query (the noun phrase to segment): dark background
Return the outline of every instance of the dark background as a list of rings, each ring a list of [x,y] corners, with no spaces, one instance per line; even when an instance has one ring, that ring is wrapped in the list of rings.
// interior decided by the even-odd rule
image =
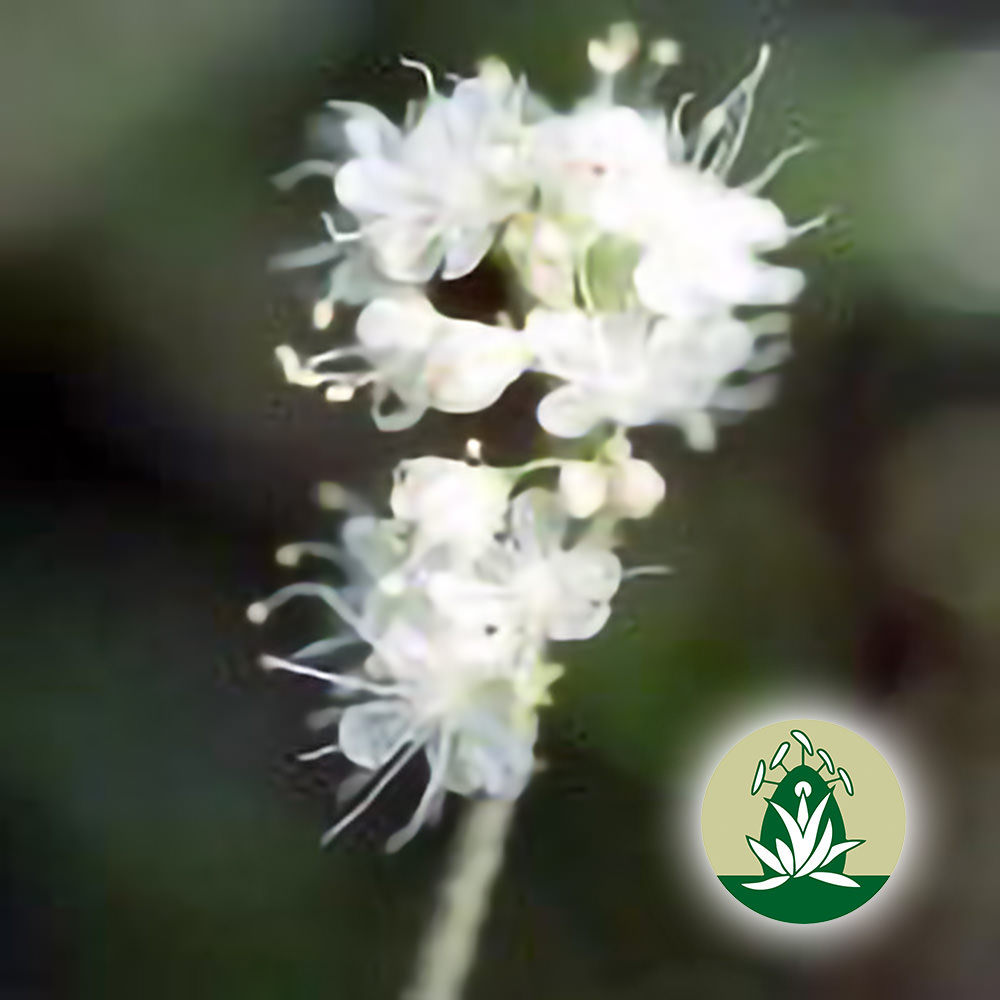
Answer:
[[[1000,170],[1000,36],[993,13],[972,3],[689,0],[626,5],[600,0],[212,0],[10,0],[0,14],[0,470],[0,998],[384,998],[399,995],[430,907],[457,810],[395,857],[380,848],[411,807],[421,775],[411,775],[331,850],[318,851],[340,769],[293,761],[311,739],[302,719],[318,702],[312,687],[258,672],[256,654],[315,636],[316,618],[291,615],[263,633],[246,624],[244,607],[288,579],[271,558],[278,543],[331,532],[308,495],[316,480],[338,480],[380,499],[392,464],[405,454],[457,452],[468,424],[430,417],[408,435],[377,436],[362,405],[338,408],[282,383],[271,352],[278,342],[307,343],[311,275],[268,276],[267,256],[314,238],[315,190],[281,199],[267,179],[308,150],[308,117],[328,97],[370,100],[397,114],[421,84],[396,62],[401,53],[465,74],[482,54],[498,53],[564,104],[588,86],[585,41],[625,15],[685,45],[674,93],[695,88],[707,108],[749,69],[763,40],[775,47],[743,165],[747,177],[781,147],[809,134],[820,148],[787,168],[773,194],[794,219],[833,209],[830,227],[803,239],[788,257],[810,275],[778,404],[725,431],[715,454],[692,455],[668,427],[639,433],[636,446],[666,472],[670,495],[652,523],[632,533],[631,563],[670,562],[672,578],[637,582],[620,595],[612,624],[596,642],[570,649],[542,743],[548,766],[524,797],[469,996],[644,1000],[665,997],[991,997],[1000,994],[1000,867],[994,850],[1000,809]],[[949,780],[948,811],[962,837],[946,842],[927,893],[870,947],[819,962],[756,952],[721,935],[684,893],[675,874],[685,849],[663,821],[691,762],[691,733],[742,698],[819,682],[909,728]],[[477,428],[494,449],[515,448],[511,429],[526,412],[519,397]]]

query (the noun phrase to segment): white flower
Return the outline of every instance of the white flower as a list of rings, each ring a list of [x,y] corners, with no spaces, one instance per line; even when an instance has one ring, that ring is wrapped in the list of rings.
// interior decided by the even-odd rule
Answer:
[[[548,119],[536,126],[533,145],[533,164],[538,176],[543,209],[551,214],[577,217],[612,231],[622,228],[622,201],[631,206],[642,199],[652,180],[667,163],[665,121],[662,117],[644,116],[634,108],[622,106],[588,108]]]
[[[369,384],[373,387],[372,416],[380,430],[400,430],[414,425],[429,407],[452,413],[473,413],[489,407],[522,372],[530,359],[530,350],[520,333],[509,329],[443,316],[423,297],[414,293],[403,296],[377,299],[367,305],[359,317],[356,329],[358,345],[325,352],[303,362],[289,346],[278,347],[277,355],[290,382],[306,386],[327,386],[327,398],[333,401],[349,400],[358,389]],[[328,366],[359,359],[367,363],[369,370],[328,370]]]
[[[571,516],[582,519],[590,518],[602,509],[613,515],[629,518],[647,518],[664,497],[666,489],[663,479],[650,463],[631,457],[631,448],[627,439],[621,434],[610,440],[593,461],[566,460],[560,467],[559,480],[559,494],[567,511]]]
[[[277,605],[297,595],[322,599],[346,624],[350,632],[314,643],[291,658],[265,657],[263,665],[323,681],[335,696],[366,700],[319,714],[323,723],[337,723],[337,741],[303,756],[311,759],[338,751],[370,775],[370,788],[362,800],[335,824],[323,839],[329,841],[360,816],[410,760],[423,752],[430,767],[428,783],[410,823],[390,840],[390,850],[406,842],[438,807],[445,791],[515,798],[527,782],[533,769],[538,707],[548,703],[548,688],[562,671],[545,660],[540,642],[525,628],[508,628],[506,616],[483,616],[484,606],[441,606],[426,598],[436,572],[414,567],[401,575],[390,561],[386,562],[396,583],[396,600],[386,603],[378,581],[354,603],[331,586],[295,583],[250,610],[252,620],[260,621]],[[372,652],[352,669],[343,672],[315,667],[309,661],[318,656],[342,656],[345,650],[360,646],[369,646]],[[369,522],[361,532],[371,541],[374,526]],[[372,615],[372,601],[379,612]]]
[[[395,517],[414,526],[416,533],[414,547],[417,553],[422,553],[438,545],[447,545],[464,559],[476,558],[502,527],[508,504],[508,497],[515,477],[506,470],[438,457],[424,457],[404,461],[397,466],[390,503]]]
[[[784,151],[757,178],[741,187],[730,187],[727,179],[742,145],[752,109],[754,95],[768,61],[767,46],[754,70],[686,137],[680,122],[687,98],[679,102],[670,122],[660,109],[636,108],[614,103],[608,81],[634,54],[634,47],[625,36],[617,47],[596,42],[601,82],[598,93],[570,114],[553,117],[536,126],[533,157],[545,211],[581,220],[601,231],[628,238],[643,249],[634,282],[640,301],[652,311],[676,318],[700,317],[742,305],[787,305],[799,295],[804,281],[798,271],[765,263],[759,255],[781,248],[807,227],[792,228],[774,203],[757,194],[788,158],[806,147],[800,146]]]
[[[616,556],[604,546],[585,541],[566,547],[570,519],[555,493],[532,487],[511,501],[507,531],[476,562],[473,574],[441,575],[430,584],[431,596],[440,607],[487,607],[499,630],[556,641],[579,640],[594,637],[610,617],[610,603],[622,580],[622,565]]]
[[[758,254],[783,247],[792,233],[777,205],[736,188],[729,188],[716,177],[684,167],[664,169],[657,183],[644,191],[643,205],[635,205],[647,247],[635,271],[635,286],[642,303],[652,311],[678,319],[695,318],[727,311],[739,305],[787,305],[799,295],[804,284],[800,271],[765,263]]]
[[[694,445],[711,446],[711,430],[707,413],[716,405],[752,404],[752,397],[720,393],[724,379],[746,366],[753,356],[754,336],[748,325],[726,315],[701,322],[680,322],[636,312],[590,316],[582,313],[535,310],[529,317],[525,333],[536,355],[535,367],[566,382],[543,398],[538,411],[539,422],[550,434],[570,438],[582,437],[604,422],[630,427],[659,422],[675,423],[685,430]]]
[[[506,68],[493,62],[478,78],[460,81],[449,98],[432,91],[416,124],[405,134],[370,113],[355,113],[347,125],[358,135],[353,144],[357,155],[342,166],[335,176],[337,200],[358,219],[363,240],[374,254],[379,269],[395,282],[424,283],[441,268],[444,279],[458,278],[470,272],[489,250],[501,222],[528,204],[534,186],[525,164],[524,85],[514,82]]]

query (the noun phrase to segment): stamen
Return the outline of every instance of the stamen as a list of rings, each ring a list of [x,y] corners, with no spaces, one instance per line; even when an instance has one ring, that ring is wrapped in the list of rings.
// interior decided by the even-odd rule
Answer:
[[[331,214],[325,211],[320,213],[320,217],[326,231],[333,241],[337,243],[348,243],[357,242],[362,239],[362,231],[359,229],[352,232],[345,233],[338,230]]]
[[[307,178],[315,176],[325,176],[333,180],[339,168],[337,164],[328,161],[316,159],[304,161],[272,177],[272,183],[281,190],[285,191],[289,190]]]
[[[733,90],[724,100],[706,115],[699,132],[698,143],[691,162],[700,169],[714,174],[723,179],[727,177],[741,149],[752,112],[754,94],[769,61],[771,48],[765,43],[762,47],[756,66]],[[704,158],[713,143],[717,145],[710,162],[705,165]]]
[[[321,482],[316,486],[314,495],[316,502],[322,509],[334,511],[342,511],[355,516],[374,516],[370,504],[341,485],[333,482]]]
[[[674,568],[661,565],[649,565],[647,566],[635,567],[624,570],[622,574],[622,580],[624,581],[642,577],[655,576],[665,576],[674,574]]]
[[[282,368],[285,379],[292,384],[314,387],[323,383],[322,377],[317,375],[304,366],[296,351],[288,345],[279,345],[275,350],[275,355]]]
[[[303,752],[297,754],[296,759],[302,762],[311,762],[340,752],[340,747],[336,744],[329,744],[311,751]]]
[[[635,58],[639,48],[639,37],[635,25],[630,22],[623,22],[612,25],[609,29],[606,40],[593,38],[588,44],[588,59],[592,67],[602,76],[613,76],[619,72]]]
[[[679,98],[670,119],[668,135],[668,152],[670,159],[679,162],[685,159],[687,144],[682,127],[683,113],[687,106],[694,98],[694,93],[686,93]]]
[[[401,755],[359,804],[325,833],[321,839],[321,846],[326,846],[331,842],[369,807],[387,786],[416,754],[421,748],[421,743],[416,743]],[[408,738],[412,739],[417,734],[411,733]]]
[[[830,220],[830,213],[824,213],[789,229],[790,239],[796,239],[812,231],[826,226]]]
[[[337,606],[334,602],[336,595],[334,589],[322,584],[310,582],[299,582],[282,588],[268,598],[254,603],[248,610],[247,614],[251,621],[257,624],[262,623],[274,610],[293,598],[300,596],[318,597],[337,611]]]
[[[371,782],[378,773],[362,769],[358,769],[342,781],[336,789],[335,798],[338,806],[344,806],[358,796]]]
[[[342,384],[338,385],[332,385],[327,388],[324,393],[324,398],[329,402],[333,403],[346,402],[351,400],[355,394],[355,388],[348,384]]]
[[[341,619],[391,668],[398,670],[399,662],[393,654],[383,646],[380,640],[369,634],[367,626],[336,590],[329,586],[311,582],[300,582],[288,586],[278,591],[265,601],[258,602],[248,610],[248,616],[256,623],[263,621],[270,612],[294,597],[306,596],[319,598],[338,614]],[[381,693],[403,690],[398,686],[391,687],[371,685],[366,689]],[[289,663],[274,657],[267,657],[271,663],[278,666]],[[286,669],[296,668],[296,664],[290,664]],[[257,618],[263,611],[263,617]]]
[[[467,458],[470,463],[479,464],[482,462],[482,443],[478,439],[470,438],[466,443],[465,453]]]
[[[355,677],[323,671],[274,656],[265,654],[260,659],[261,666],[267,671],[278,670],[322,681],[333,686],[349,691],[368,693],[383,696],[397,696],[405,690],[398,685],[386,685]]]
[[[773,180],[788,161],[799,155],[815,148],[816,142],[809,140],[805,140],[782,151],[773,158],[764,168],[761,172],[748,182],[742,185],[743,190],[755,195],[761,191]]]
[[[331,325],[335,314],[334,300],[329,297],[324,297],[316,302],[313,309],[312,316],[312,323],[315,329],[320,330],[325,330]]]
[[[322,372],[317,370],[323,363],[360,356],[360,349],[354,346],[337,349],[312,356],[303,361],[294,349],[287,345],[279,345],[275,350],[275,355],[281,367],[285,378],[291,384],[310,388],[314,388],[332,383],[336,386],[342,386],[341,393],[350,387],[351,394],[359,388],[374,381],[378,376],[373,372]]]
[[[410,820],[405,826],[390,837],[386,844],[386,852],[391,853],[396,852],[412,839],[424,825],[432,805],[436,803],[442,792],[442,788],[453,738],[450,732],[441,732],[438,738],[438,743],[427,786]]]
[[[300,659],[329,654],[356,645],[366,645],[365,641],[356,636],[338,636],[322,639],[311,643],[292,654],[292,659]]]
[[[649,60],[664,68],[678,64],[681,60],[682,48],[676,40],[663,38],[653,41],[649,47]]]
[[[283,566],[294,567],[299,564],[303,556],[312,556],[330,561],[338,565],[343,565],[345,558],[344,553],[337,547],[328,543],[316,542],[288,543],[276,551],[276,561]]]
[[[400,57],[400,64],[407,68],[415,70],[423,76],[428,94],[428,98],[437,98],[437,93],[435,81],[432,72],[426,64],[406,57]]]
[[[273,256],[268,263],[268,267],[273,271],[293,270],[317,266],[329,263],[335,260],[343,254],[342,248],[335,243],[327,242],[310,247]]]

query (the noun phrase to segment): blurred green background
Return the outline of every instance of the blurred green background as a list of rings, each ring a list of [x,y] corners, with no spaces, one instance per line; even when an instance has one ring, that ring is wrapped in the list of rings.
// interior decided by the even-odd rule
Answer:
[[[405,983],[457,812],[394,857],[380,846],[411,809],[421,776],[413,774],[328,852],[315,846],[332,813],[338,766],[296,764],[293,752],[311,745],[302,719],[318,702],[311,687],[258,672],[256,654],[313,637],[317,619],[293,614],[264,634],[245,623],[244,607],[286,579],[270,559],[277,544],[331,530],[308,496],[316,480],[336,480],[378,498],[396,459],[432,448],[455,455],[471,422],[428,417],[413,434],[377,436],[362,405],[337,409],[280,381],[273,345],[306,337],[314,275],[267,276],[269,254],[313,239],[316,200],[278,197],[267,179],[310,149],[309,116],[329,97],[374,101],[395,114],[420,86],[398,55],[468,74],[479,55],[498,53],[560,103],[587,87],[586,41],[623,16],[685,45],[673,93],[695,88],[706,108],[747,72],[764,40],[775,47],[742,167],[749,178],[779,148],[811,135],[819,149],[789,166],[772,192],[795,220],[832,209],[832,223],[786,255],[810,275],[778,404],[725,431],[716,454],[693,455],[667,427],[638,433],[637,450],[666,470],[670,495],[654,521],[633,532],[629,560],[672,564],[670,579],[638,581],[621,594],[612,626],[594,643],[571,649],[542,740],[548,765],[524,798],[468,997],[635,1000],[681,997],[1000,996],[1000,868],[993,845],[1000,811],[1000,86],[999,16],[989,4],[919,0],[665,0],[627,5],[606,0],[171,0],[33,0],[0,11],[0,285],[2,297],[0,628],[0,998],[391,998]],[[949,809],[963,829],[918,905],[869,948],[822,962],[758,953],[719,934],[683,891],[676,869],[687,864],[670,820],[700,726],[760,691],[819,683],[910,728],[948,777]],[[532,417],[518,396],[475,431],[500,453]]]

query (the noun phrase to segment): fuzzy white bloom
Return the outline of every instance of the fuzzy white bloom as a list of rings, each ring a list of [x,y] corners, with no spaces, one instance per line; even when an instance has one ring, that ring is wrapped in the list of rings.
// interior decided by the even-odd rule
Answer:
[[[380,271],[394,281],[414,283],[425,282],[441,268],[444,280],[458,278],[472,271],[491,247],[501,222],[527,205],[534,188],[525,157],[527,132],[524,119],[526,87],[513,79],[505,67],[493,61],[477,78],[459,82],[449,97],[432,90],[416,123],[405,133],[368,109],[354,112],[346,125],[358,137],[353,140],[355,155],[336,173],[335,186],[338,201],[358,219],[363,241],[373,254]]]
[[[639,218],[637,227],[646,231],[645,248],[635,272],[635,285],[640,301],[650,310],[677,319],[707,317],[740,305],[781,306],[791,303],[803,289],[803,278],[799,271],[766,263],[758,254],[784,247],[792,232],[775,203],[726,186],[715,175],[670,167],[648,191],[645,205],[633,207]]]
[[[620,561],[598,537],[570,538],[570,519],[554,492],[533,487],[508,499],[518,479],[540,463],[508,469],[428,457],[401,463],[392,494],[392,519],[354,513],[344,523],[339,546],[312,542],[281,549],[278,561],[295,565],[306,554],[330,559],[348,575],[343,587],[296,582],[250,608],[250,619],[260,622],[287,600],[304,595],[322,600],[341,618],[347,629],[308,645],[288,658],[266,657],[265,666],[322,680],[336,696],[354,702],[321,715],[324,722],[337,723],[337,741],[305,756],[339,752],[371,776],[371,791],[328,832],[331,838],[360,815],[410,759],[422,753],[429,767],[428,785],[411,822],[390,842],[393,847],[405,842],[435,812],[445,791],[515,798],[532,773],[538,709],[548,702],[548,689],[561,672],[547,657],[548,641],[590,638],[604,626],[623,575]],[[316,666],[317,661],[340,660],[353,650],[354,665],[343,671]]]
[[[681,122],[686,100],[679,102],[670,120],[662,109],[617,104],[605,79],[618,71],[607,68],[618,63],[600,42],[602,87],[574,112],[545,120],[535,128],[534,166],[539,178],[543,209],[567,219],[567,225],[584,225],[633,240],[641,252],[634,283],[639,299],[649,310],[678,318],[707,315],[742,305],[787,305],[799,295],[804,281],[797,270],[768,264],[759,255],[782,248],[803,229],[789,226],[778,206],[758,194],[785,161],[805,147],[786,149],[760,176],[740,187],[729,186],[728,177],[742,146],[753,105],[753,99],[770,54],[765,46],[755,69],[686,137]],[[630,58],[635,51],[623,41],[615,51]]]
[[[390,503],[395,517],[414,526],[415,534],[414,548],[419,554],[439,545],[448,545],[463,558],[476,558],[502,528],[508,505],[508,497],[517,475],[500,469],[437,457],[423,457],[402,462],[397,468]]]
[[[571,439],[584,436],[603,423],[631,427],[663,422],[676,424],[686,431],[693,445],[704,447],[711,441],[709,412],[715,407],[742,408],[759,401],[752,387],[723,391],[724,379],[745,367],[753,356],[755,337],[749,325],[728,316],[699,321],[674,321],[640,312],[590,315],[580,312],[534,311],[529,317],[525,333],[536,355],[535,368],[565,382],[542,399],[538,412],[539,422],[550,434]]]
[[[413,292],[393,298],[379,298],[368,304],[359,316],[356,328],[358,344],[321,353],[303,362],[290,346],[278,347],[277,354],[289,382],[305,386],[325,386],[327,398],[334,402],[350,399],[358,389],[371,384],[373,392],[372,418],[383,431],[410,428],[430,408],[453,413],[477,412],[490,406],[522,372],[531,358],[529,347],[517,331],[467,320],[454,319],[438,313],[426,298]],[[360,360],[368,365],[368,369],[344,368]]]
[[[529,489],[515,497],[509,508],[507,533],[482,552],[471,573],[442,574],[429,583],[430,594],[437,605],[489,608],[498,627],[507,631],[524,631],[537,640],[569,641],[591,638],[598,633],[610,617],[610,602],[622,582],[621,562],[605,545],[586,539],[568,547],[569,516],[556,494],[540,489]]]
[[[598,228],[613,231],[623,229],[668,163],[665,126],[660,130],[632,107],[614,105],[605,107],[586,106],[577,112],[550,118],[536,126],[533,147],[533,165],[539,179],[543,209],[552,214],[591,223]]]

